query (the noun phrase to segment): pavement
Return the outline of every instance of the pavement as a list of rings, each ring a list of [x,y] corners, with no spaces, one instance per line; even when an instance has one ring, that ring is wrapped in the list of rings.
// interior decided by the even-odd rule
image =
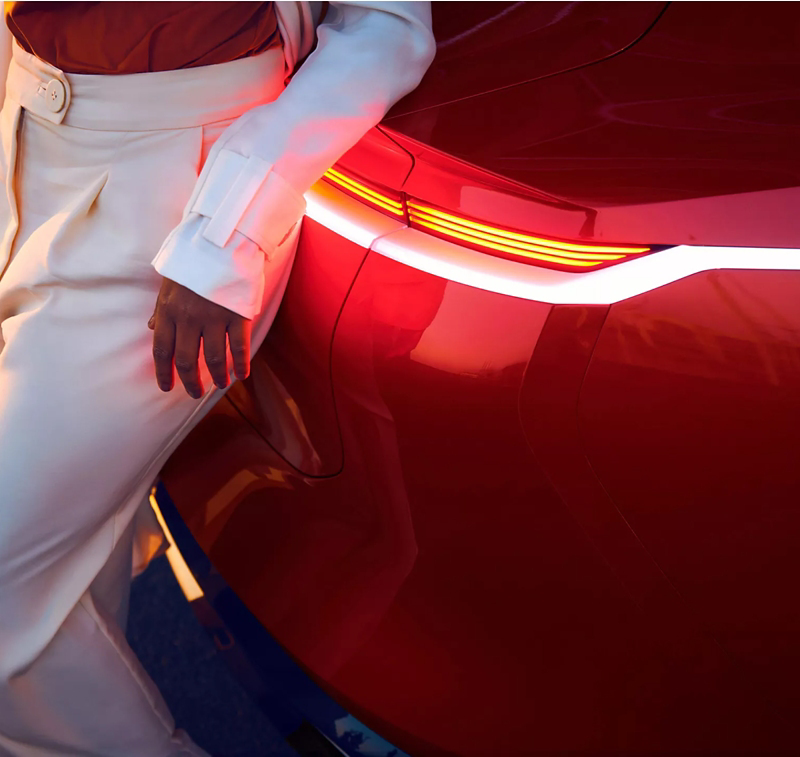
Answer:
[[[159,688],[172,711],[178,727],[185,729],[197,743],[212,755],[223,757],[298,757],[297,752],[289,747],[272,724],[232,676],[195,616],[176,581],[166,558],[162,557],[153,561],[146,571],[133,582],[129,622],[127,631],[128,641]]]

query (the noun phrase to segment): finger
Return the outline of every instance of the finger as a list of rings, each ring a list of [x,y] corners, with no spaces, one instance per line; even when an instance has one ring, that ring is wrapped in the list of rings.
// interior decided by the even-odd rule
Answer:
[[[233,362],[234,372],[238,379],[243,380],[248,376],[250,368],[250,343],[251,321],[243,318],[238,318],[228,326],[228,334],[230,346],[230,350]]]
[[[205,329],[202,336],[204,357],[207,366],[216,386],[222,389],[228,386],[226,331],[224,324],[219,326]]]
[[[156,324],[157,318],[159,311],[159,303],[160,295],[156,302],[153,312],[147,324],[149,329],[154,330]]]
[[[186,322],[176,324],[175,351],[175,366],[177,373],[187,392],[192,398],[199,399],[203,394],[203,387],[198,366],[201,334],[200,329]]]
[[[173,321],[162,317],[154,321],[153,347],[152,351],[157,382],[161,390],[167,392],[173,388],[174,379],[173,366],[173,359],[175,347],[175,329]]]

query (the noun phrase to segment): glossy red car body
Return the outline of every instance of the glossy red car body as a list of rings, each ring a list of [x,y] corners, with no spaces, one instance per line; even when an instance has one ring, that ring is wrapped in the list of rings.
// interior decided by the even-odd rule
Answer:
[[[488,224],[588,243],[643,243],[670,248],[611,268],[599,295],[535,299],[553,272],[525,262],[503,261],[503,283],[471,267],[492,256],[435,239],[324,183],[314,189],[285,303],[247,381],[235,387],[175,454],[162,475],[189,528],[225,579],[270,632],[334,699],[391,742],[412,755],[645,754],[771,754],[800,752],[800,616],[794,600],[800,573],[800,11],[796,3],[553,3],[433,3],[439,54],[424,83],[338,164],[349,175]],[[427,250],[418,266],[414,244]]]

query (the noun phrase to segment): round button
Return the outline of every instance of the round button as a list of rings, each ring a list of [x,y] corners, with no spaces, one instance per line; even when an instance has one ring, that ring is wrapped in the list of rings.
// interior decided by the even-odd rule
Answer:
[[[64,84],[56,78],[48,82],[45,93],[46,106],[51,112],[56,113],[60,111],[64,107],[66,100],[66,90]]]

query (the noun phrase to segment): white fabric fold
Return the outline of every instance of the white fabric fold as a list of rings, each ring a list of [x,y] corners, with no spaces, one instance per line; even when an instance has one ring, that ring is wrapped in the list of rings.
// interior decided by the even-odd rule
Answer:
[[[222,151],[212,165],[205,181],[199,183],[195,198],[190,207],[191,211],[210,217],[220,206],[230,192],[247,162],[248,158],[230,151]]]
[[[251,155],[240,168],[229,190],[211,215],[211,219],[203,234],[207,240],[221,247],[225,246],[234,230],[239,224],[245,212],[265,180],[272,167],[269,163],[255,155]],[[241,158],[238,154],[223,150],[217,157],[217,164],[221,163],[225,156],[234,156]]]
[[[220,150],[205,181],[200,183],[199,192],[189,211],[211,218],[203,232],[203,238],[220,247],[226,247],[235,229],[255,242],[269,260],[274,250],[305,211],[305,199],[272,170],[272,165],[252,154],[249,158],[228,150]]]

